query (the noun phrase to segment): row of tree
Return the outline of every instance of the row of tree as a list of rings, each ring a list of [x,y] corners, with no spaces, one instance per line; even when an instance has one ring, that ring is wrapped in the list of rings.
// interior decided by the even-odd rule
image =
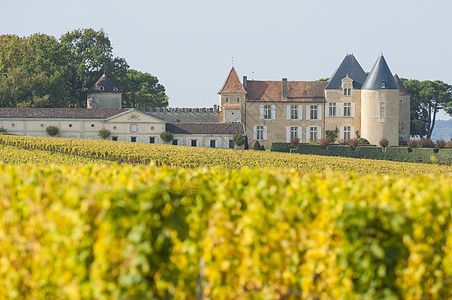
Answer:
[[[168,105],[168,99],[165,90],[156,77],[149,74],[130,69],[125,59],[113,56],[113,50],[110,40],[103,30],[97,31],[90,29],[79,29],[65,34],[58,39],[45,34],[35,34],[28,37],[19,37],[15,35],[0,35],[0,107],[86,107],[86,89],[90,88],[100,77],[104,72],[123,92],[123,106],[128,107],[164,107]]]

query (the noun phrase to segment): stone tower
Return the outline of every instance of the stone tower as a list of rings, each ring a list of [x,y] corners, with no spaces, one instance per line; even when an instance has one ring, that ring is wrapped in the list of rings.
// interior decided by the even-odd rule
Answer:
[[[222,87],[218,92],[219,96],[220,122],[243,122],[242,117],[244,117],[243,109],[245,104],[245,98],[247,93],[244,87],[241,83],[237,74],[234,67],[232,67]]]
[[[378,58],[362,87],[361,94],[361,123],[362,137],[367,139],[371,144],[378,145],[381,138],[386,138],[392,146],[399,144],[399,88],[382,54]]]
[[[394,78],[396,82],[399,87],[399,141],[408,141],[410,138],[410,96],[409,92],[408,92],[397,74],[394,74]]]
[[[87,108],[101,108],[122,109],[122,93],[108,77],[104,73],[100,78],[94,85],[94,86],[87,91]]]

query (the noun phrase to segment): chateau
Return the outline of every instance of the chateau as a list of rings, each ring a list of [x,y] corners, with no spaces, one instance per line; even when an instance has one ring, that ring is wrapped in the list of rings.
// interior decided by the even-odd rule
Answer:
[[[357,134],[376,146],[382,138],[388,138],[390,145],[398,145],[400,141],[409,140],[410,108],[410,97],[397,75],[393,76],[383,56],[379,56],[368,76],[353,55],[348,54],[328,81],[288,81],[286,77],[279,81],[266,81],[248,80],[246,75],[241,83],[233,66],[218,94],[222,119],[226,122],[240,122],[244,123],[250,146],[257,140],[267,148],[274,142],[288,142],[296,136],[304,143],[320,140],[328,130],[338,129],[340,141],[355,138]]]
[[[397,75],[393,76],[383,56],[379,56],[368,76],[353,55],[348,54],[328,81],[288,81],[286,77],[279,81],[267,81],[249,80],[244,75],[241,83],[234,66],[230,71],[223,85],[219,91],[219,105],[213,108],[161,108],[142,110],[131,108],[122,108],[122,91],[104,74],[87,92],[87,108],[0,108],[0,126],[15,135],[46,136],[46,128],[51,125],[59,127],[61,137],[73,138],[100,139],[98,132],[104,128],[111,132],[110,140],[131,142],[164,143],[160,139],[160,133],[167,131],[173,133],[174,138],[172,144],[198,147],[227,148],[234,148],[233,137],[236,133],[247,135],[249,146],[258,141],[267,148],[274,142],[288,142],[296,136],[304,143],[320,140],[328,130],[338,129],[340,141],[354,138],[358,134],[373,144],[377,144],[383,138],[389,139],[390,145],[397,145],[400,141],[409,139],[410,112],[410,97]]]

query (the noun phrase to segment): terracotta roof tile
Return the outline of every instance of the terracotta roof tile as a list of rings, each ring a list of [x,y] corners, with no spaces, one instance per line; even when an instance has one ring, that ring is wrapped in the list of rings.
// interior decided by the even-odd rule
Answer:
[[[240,81],[238,76],[234,68],[235,67],[232,67],[227,78],[224,83],[218,94],[235,94],[233,93],[240,94],[246,94],[247,92],[244,88]]]
[[[324,92],[327,82],[325,81],[288,81],[287,86],[287,100],[282,100],[282,81],[248,81],[247,86],[247,100],[253,101],[257,100],[268,101],[289,101],[312,102],[324,102],[325,100]]]
[[[399,87],[399,95],[404,95],[402,96],[409,95],[410,95],[409,92],[408,92],[400,79],[396,73],[394,76],[394,78],[396,82]]]
[[[108,109],[102,108],[98,109],[92,108],[93,109],[83,108],[0,108],[0,118],[50,118],[73,119],[105,119],[127,111],[131,109]]]
[[[243,125],[240,123],[166,123],[166,131],[170,132],[174,134],[230,134],[243,133]]]

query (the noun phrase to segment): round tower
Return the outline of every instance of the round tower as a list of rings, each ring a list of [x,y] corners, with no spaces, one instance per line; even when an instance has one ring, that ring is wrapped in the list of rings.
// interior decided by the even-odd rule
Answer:
[[[361,136],[366,139],[372,144],[377,145],[382,138],[386,138],[392,146],[398,145],[399,141],[399,88],[383,56],[384,55],[380,55],[368,76],[362,87],[361,96]]]
[[[100,78],[94,85],[94,86],[87,91],[87,108],[101,108],[122,109],[122,93],[108,77],[104,73]]]

